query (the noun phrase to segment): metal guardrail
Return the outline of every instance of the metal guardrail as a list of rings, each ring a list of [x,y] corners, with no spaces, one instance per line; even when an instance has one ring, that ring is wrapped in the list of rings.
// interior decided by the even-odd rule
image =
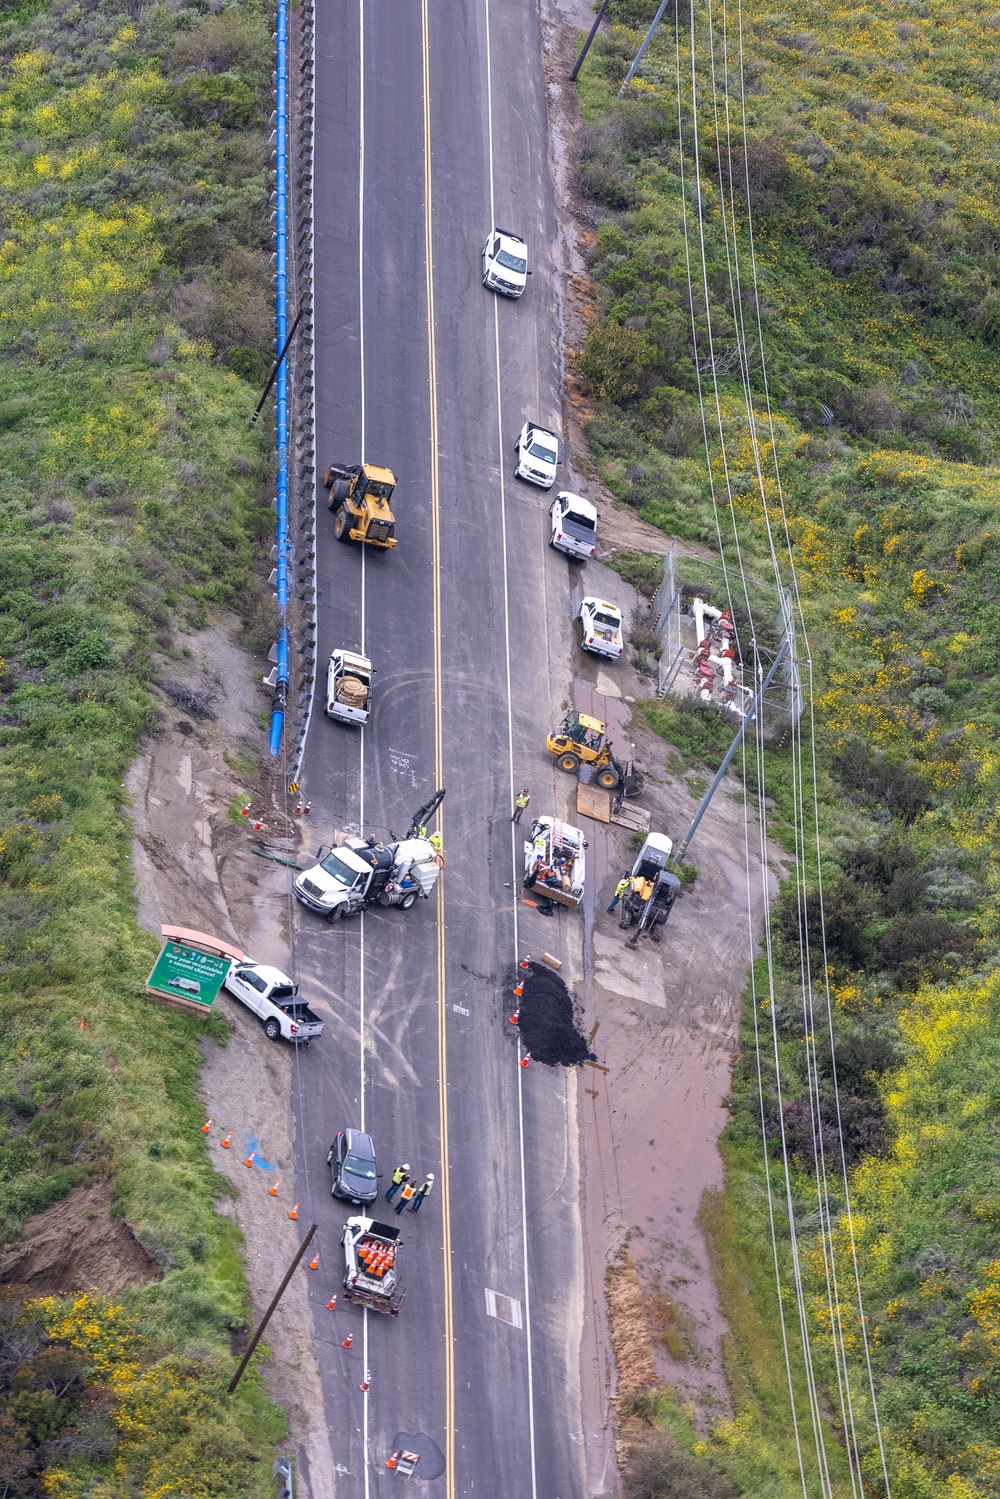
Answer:
[[[273,1469],[278,1485],[278,1499],[294,1499],[293,1484],[293,1471],[291,1459],[287,1457],[275,1460]]]

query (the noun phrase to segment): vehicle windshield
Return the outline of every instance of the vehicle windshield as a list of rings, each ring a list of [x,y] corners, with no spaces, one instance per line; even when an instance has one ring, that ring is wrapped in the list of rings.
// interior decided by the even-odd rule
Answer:
[[[526,260],[520,257],[513,255],[502,248],[496,258],[498,264],[514,272],[523,274],[526,270]]]
[[[389,499],[393,492],[393,487],[389,484],[371,481],[367,481],[366,486],[366,493],[373,498],[382,499]]]
[[[339,859],[335,852],[331,852],[319,865],[322,869],[344,886],[349,888],[353,886],[358,876],[356,872]]]
[[[593,619],[595,623],[615,629],[619,629],[619,621],[617,617],[610,615],[599,610],[593,611]]]
[[[344,1159],[344,1171],[361,1178],[374,1180],[376,1176],[375,1165],[374,1161],[362,1159],[350,1153]]]
[[[530,456],[534,457],[542,461],[554,464],[556,461],[556,453],[541,444],[537,441],[533,441],[529,449]]]

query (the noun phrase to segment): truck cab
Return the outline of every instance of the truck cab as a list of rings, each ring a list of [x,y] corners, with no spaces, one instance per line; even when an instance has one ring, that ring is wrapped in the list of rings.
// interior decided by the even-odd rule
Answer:
[[[599,512],[591,502],[566,490],[557,495],[550,508],[551,527],[550,546],[577,560],[585,560],[593,556],[596,548],[596,529]]]
[[[518,298],[523,293],[529,272],[527,262],[528,253],[525,241],[511,231],[495,227],[487,238],[482,251],[483,275],[483,286],[512,298]]]
[[[284,1039],[294,1044],[307,1044],[322,1033],[323,1022],[300,996],[297,985],[277,968],[244,959],[231,965],[223,984],[224,989],[261,1019],[265,1033],[272,1040]]]
[[[295,895],[305,905],[332,920],[363,911],[371,903],[410,909],[418,899],[428,898],[435,886],[442,866],[441,855],[426,837],[413,837],[385,845],[373,839],[347,838],[337,845],[318,863],[297,876],[293,886]]]
[[[330,718],[342,722],[362,726],[367,723],[370,716],[374,671],[369,658],[339,647],[330,654],[327,676],[327,691],[325,713]]]

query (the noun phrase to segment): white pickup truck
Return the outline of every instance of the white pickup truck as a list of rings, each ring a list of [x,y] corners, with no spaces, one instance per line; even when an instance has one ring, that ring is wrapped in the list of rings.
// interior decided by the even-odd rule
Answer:
[[[368,722],[371,708],[372,684],[374,673],[371,661],[367,657],[339,647],[331,653],[328,665],[326,715],[345,723],[363,725]]]
[[[296,1044],[307,1044],[322,1033],[323,1023],[299,995],[298,986],[278,969],[244,959],[232,963],[223,984],[226,991],[241,1002],[262,1020],[265,1033],[271,1041],[282,1038]]]

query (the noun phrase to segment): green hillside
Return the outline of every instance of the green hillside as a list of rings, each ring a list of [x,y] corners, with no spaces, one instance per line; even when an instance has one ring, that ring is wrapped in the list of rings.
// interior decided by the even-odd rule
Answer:
[[[272,345],[268,210],[271,25],[262,5],[117,7],[86,0],[20,1],[0,14],[0,342],[0,969],[4,1044],[0,1060],[0,1223],[3,1240],[79,1182],[109,1180],[114,1212],[127,1218],[163,1279],[125,1297],[33,1302],[10,1290],[0,1302],[0,1487],[9,1495],[175,1494],[244,1496],[270,1492],[270,1451],[282,1424],[253,1376],[235,1399],[224,1394],[232,1363],[230,1335],[249,1315],[237,1230],[212,1205],[227,1189],[208,1161],[197,1094],[202,1026],[140,997],[156,944],[136,927],[127,826],[121,814],[123,776],[155,714],[146,690],[154,655],[182,649],[184,628],[203,623],[207,606],[252,593],[250,565],[270,527],[268,435],[249,439],[245,422]]]
[[[575,370],[593,414],[588,433],[604,480],[652,523],[724,549],[737,596],[741,571],[799,586],[799,650],[813,702],[797,742],[744,760],[748,791],[772,798],[771,828],[802,871],[784,887],[748,997],[726,1141],[727,1191],[704,1208],[733,1335],[728,1364],[738,1417],[698,1444],[745,1494],[887,1492],[901,1499],[966,1499],[1000,1493],[1000,1264],[998,888],[1000,573],[1000,355],[998,242],[1000,17],[975,4],[957,9],[925,0],[859,9],[807,3],[792,13],[744,7],[696,12],[693,71],[689,9],[668,15],[626,102],[614,98],[653,7],[620,0],[580,79],[585,126],[578,184],[595,227],[591,264],[598,305]],[[693,756],[710,740],[688,709],[649,707],[651,723]],[[769,1230],[771,1202],[803,1468],[790,1417]]]

